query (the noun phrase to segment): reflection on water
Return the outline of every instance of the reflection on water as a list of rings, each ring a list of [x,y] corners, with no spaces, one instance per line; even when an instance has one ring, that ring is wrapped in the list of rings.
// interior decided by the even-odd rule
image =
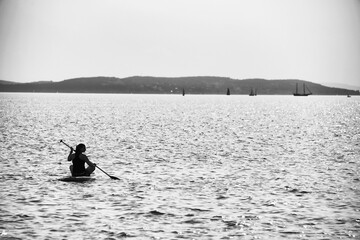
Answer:
[[[0,239],[117,239],[130,237],[134,239],[321,239],[358,239],[360,235],[360,183],[359,164],[360,150],[360,98],[332,97],[318,97],[296,98],[288,96],[260,96],[253,98],[242,96],[210,96],[134,95],[70,94],[11,94],[1,93],[0,98],[0,146],[1,176]],[[119,177],[121,181],[113,180],[96,170],[96,181],[81,183],[67,183],[56,180],[68,175],[67,148],[59,142],[60,138],[73,145],[83,141],[87,146],[87,156],[111,175]]]

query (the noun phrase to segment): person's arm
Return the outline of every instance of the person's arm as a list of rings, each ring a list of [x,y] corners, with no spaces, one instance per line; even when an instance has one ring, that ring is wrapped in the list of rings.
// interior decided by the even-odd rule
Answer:
[[[86,155],[82,155],[84,161],[90,166],[95,167],[96,165],[96,164],[90,161]]]
[[[75,150],[71,147],[70,153],[69,153],[68,157],[68,161],[72,161],[74,157],[73,151]]]

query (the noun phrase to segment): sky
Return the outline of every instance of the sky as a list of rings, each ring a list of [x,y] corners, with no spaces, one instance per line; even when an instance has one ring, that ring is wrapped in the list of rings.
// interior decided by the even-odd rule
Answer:
[[[332,82],[360,86],[360,0],[0,0],[0,79],[18,82],[49,81],[59,81],[71,78],[99,76],[119,77],[140,76],[174,77],[189,76],[217,76],[238,79],[254,78],[277,79],[299,79],[319,83]]]

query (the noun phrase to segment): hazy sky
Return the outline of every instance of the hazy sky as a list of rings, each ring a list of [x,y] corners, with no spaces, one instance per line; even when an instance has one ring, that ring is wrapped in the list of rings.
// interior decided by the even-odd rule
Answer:
[[[58,81],[75,77],[104,76],[125,77],[137,75],[146,76],[220,76],[238,79],[251,78],[281,79],[294,78],[317,82],[334,82],[355,85],[360,85],[360,0],[0,0],[0,79],[21,82],[48,80]]]

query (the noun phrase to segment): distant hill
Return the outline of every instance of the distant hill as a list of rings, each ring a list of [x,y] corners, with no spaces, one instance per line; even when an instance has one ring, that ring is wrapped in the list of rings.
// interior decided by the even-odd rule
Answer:
[[[299,91],[302,91],[303,82],[311,90],[314,95],[360,95],[359,91],[337,88],[333,88],[310,82],[301,80],[277,80],[251,79],[239,80],[221,77],[209,77],[205,76],[199,77],[182,77],[174,78],[133,76],[126,78],[104,77],[95,77],[70,79],[58,82],[47,81],[43,82],[22,83],[8,82],[0,81],[0,92],[53,92],[76,93],[127,93],[150,94],[181,94],[183,89],[189,94],[225,94],[228,87],[230,90],[231,94],[249,94],[252,88],[257,90],[258,95],[291,95],[295,90],[296,83],[299,83]]]
[[[8,81],[2,80],[0,80],[0,84],[14,84],[15,82]]]
[[[323,82],[325,83],[321,83],[322,85],[330,87],[339,88],[353,90],[360,90],[360,86],[357,86],[345,84],[332,82],[325,82],[327,83]]]

